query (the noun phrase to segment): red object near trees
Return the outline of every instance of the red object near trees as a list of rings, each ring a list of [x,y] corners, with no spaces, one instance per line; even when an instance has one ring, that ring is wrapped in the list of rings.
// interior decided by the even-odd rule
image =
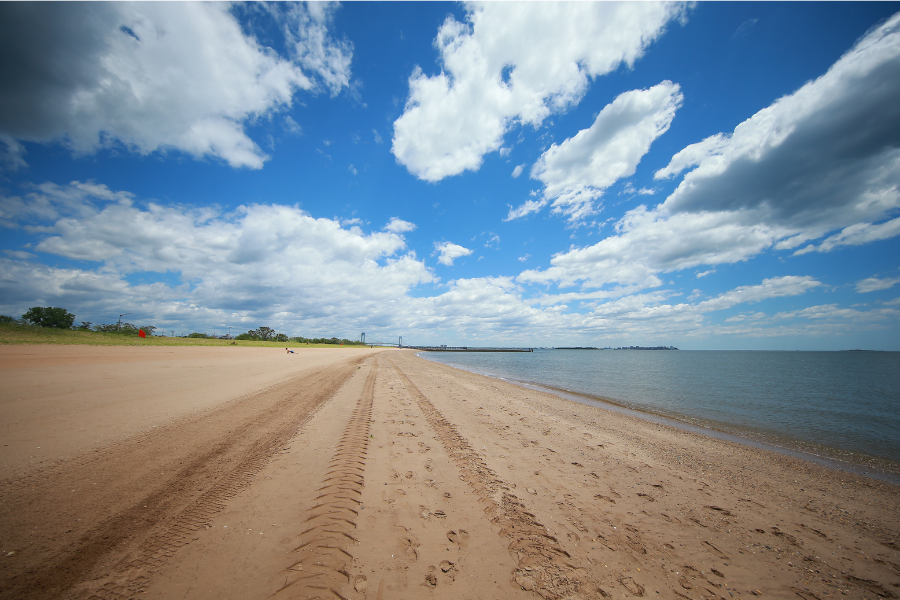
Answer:
[[[146,334],[143,329],[139,330],[139,334],[138,334],[140,338],[146,338]]]

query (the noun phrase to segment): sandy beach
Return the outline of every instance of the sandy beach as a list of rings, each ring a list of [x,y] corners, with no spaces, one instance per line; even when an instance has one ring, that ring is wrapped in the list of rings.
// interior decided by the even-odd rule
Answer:
[[[407,350],[349,349],[301,349],[295,354],[263,348],[0,346],[0,598],[368,599],[611,598],[897,598],[900,594],[900,490],[896,486],[778,454],[669,427],[426,361]]]

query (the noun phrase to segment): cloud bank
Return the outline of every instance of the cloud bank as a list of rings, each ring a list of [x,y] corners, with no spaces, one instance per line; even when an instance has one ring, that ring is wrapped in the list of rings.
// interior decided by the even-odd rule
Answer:
[[[227,214],[213,207],[203,209],[138,201],[132,193],[112,190],[97,182],[75,182],[65,185],[50,183],[32,186],[27,194],[0,198],[2,225],[31,235],[34,241],[0,259],[0,313],[17,315],[31,305],[66,306],[81,320],[110,323],[120,312],[134,312],[136,321],[182,332],[185,326],[208,331],[270,326],[290,334],[349,335],[365,330],[373,336],[398,336],[432,342],[451,337],[473,343],[533,344],[535,340],[629,340],[637,343],[715,335],[764,336],[778,334],[829,335],[859,331],[900,315],[900,310],[887,306],[868,311],[824,305],[787,313],[743,312],[717,324],[715,313],[776,298],[803,295],[824,285],[808,275],[775,277],[718,294],[711,298],[677,302],[678,293],[664,288],[641,294],[648,281],[599,292],[530,295],[522,277],[483,277],[456,279],[441,285],[432,272],[408,247],[402,235],[415,225],[394,216],[380,231],[364,232],[355,219],[343,225],[332,219],[316,218],[295,207],[276,205],[247,205]],[[444,265],[473,251],[446,241],[435,246]],[[663,249],[646,273],[680,264],[678,248]],[[68,266],[47,266],[36,261],[37,254],[61,257]],[[888,287],[889,279],[860,283],[860,291]],[[436,285],[436,294],[422,295],[422,285]]]

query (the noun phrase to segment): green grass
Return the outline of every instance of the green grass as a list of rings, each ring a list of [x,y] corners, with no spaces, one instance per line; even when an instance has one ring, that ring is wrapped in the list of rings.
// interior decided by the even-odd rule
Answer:
[[[144,339],[134,336],[78,330],[67,330],[37,327],[13,323],[0,323],[0,345],[44,344],[67,345],[120,346],[225,346],[282,348],[289,347],[293,349],[312,348],[363,348],[367,346],[343,346],[332,344],[302,344],[286,342],[270,342],[246,340],[229,340],[194,338],[181,338],[150,336]]]

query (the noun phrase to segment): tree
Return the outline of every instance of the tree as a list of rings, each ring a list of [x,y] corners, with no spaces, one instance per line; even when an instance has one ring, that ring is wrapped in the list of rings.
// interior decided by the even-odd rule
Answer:
[[[247,331],[253,338],[258,339],[263,341],[267,341],[273,339],[276,334],[275,330],[268,327],[259,327],[259,329]]]
[[[90,322],[82,321],[80,327],[79,325],[78,329],[83,330],[90,330],[91,328],[92,323]]]
[[[144,325],[146,326],[141,326],[139,329],[144,331],[146,335],[151,336],[153,335],[155,330],[158,329],[154,326],[150,325]]]
[[[75,315],[62,308],[56,307],[31,307],[22,317],[23,319],[34,325],[42,327],[48,327],[64,329],[70,329],[74,323]]]

